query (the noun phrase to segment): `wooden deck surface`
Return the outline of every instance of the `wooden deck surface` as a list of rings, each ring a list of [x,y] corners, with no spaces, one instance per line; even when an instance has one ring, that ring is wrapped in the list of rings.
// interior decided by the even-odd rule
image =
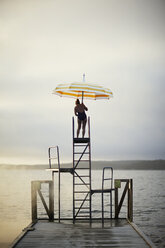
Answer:
[[[25,235],[16,243],[11,247],[23,248],[30,247],[36,248],[63,247],[99,247],[128,247],[134,248],[138,247],[141,248],[150,247],[154,247],[146,242],[130,224],[125,220],[114,220],[109,224],[105,224],[103,228],[101,223],[92,223],[92,226],[86,223],[78,223],[74,224],[65,221],[65,222],[58,223],[45,221],[40,221],[35,224],[31,230],[27,231]]]

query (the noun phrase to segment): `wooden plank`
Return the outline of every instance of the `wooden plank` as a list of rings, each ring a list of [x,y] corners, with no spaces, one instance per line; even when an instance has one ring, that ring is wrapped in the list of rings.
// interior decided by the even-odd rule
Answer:
[[[137,247],[141,248],[152,247],[156,247],[151,243],[146,242],[130,224],[125,220],[114,220],[105,223],[103,227],[101,222],[94,222],[90,225],[89,223],[84,222],[73,224],[70,222],[56,223],[44,221],[40,221],[34,225],[35,231],[29,230],[23,238],[16,244],[12,247],[22,248],[31,247],[40,248],[45,247],[49,248],[50,247],[128,247]]]

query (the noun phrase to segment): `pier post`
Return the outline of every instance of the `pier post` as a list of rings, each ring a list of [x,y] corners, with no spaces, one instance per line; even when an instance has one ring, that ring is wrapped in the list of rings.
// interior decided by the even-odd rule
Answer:
[[[54,221],[54,185],[53,181],[44,180],[46,181],[32,181],[31,184],[31,206],[32,218],[32,222],[37,222],[38,218],[37,213],[37,192],[38,194],[39,195],[43,205],[49,218],[49,221]],[[42,183],[46,183],[49,184],[49,209],[44,198],[41,191],[41,185]]]
[[[49,182],[49,219],[50,221],[54,221],[54,186],[53,182]]]
[[[121,181],[116,179],[114,180],[115,192],[115,200],[114,198],[115,202],[115,219],[117,219],[119,214],[118,209],[118,188],[122,187],[121,186]]]
[[[132,222],[133,220],[133,180],[131,179],[115,179],[115,218],[118,219],[120,211],[124,201],[124,199],[127,192],[128,197],[127,204],[127,216],[128,220]],[[121,183],[125,182],[125,186],[124,188],[121,197],[119,202],[119,200],[118,189],[121,188]]]
[[[31,204],[32,218],[32,222],[36,222],[37,220],[37,190],[40,185],[38,182],[34,181],[32,181],[31,184]]]
[[[128,215],[129,216],[127,216],[130,221],[132,222],[133,220],[133,181],[131,178],[129,181],[128,196],[128,212],[127,210]]]

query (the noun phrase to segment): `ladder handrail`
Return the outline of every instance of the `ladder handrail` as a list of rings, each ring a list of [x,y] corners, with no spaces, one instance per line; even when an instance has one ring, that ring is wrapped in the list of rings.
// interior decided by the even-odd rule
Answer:
[[[53,159],[57,159],[58,169],[60,169],[60,164],[59,151],[59,147],[57,146],[52,146],[48,148],[49,163],[49,166],[51,170],[52,168],[51,160]],[[54,150],[52,149],[56,149],[56,153],[57,157],[51,157],[51,150]]]
[[[110,188],[111,190],[113,186],[113,168],[111,167],[104,167],[103,169],[102,182],[102,190],[104,190],[104,181],[106,180],[110,180],[111,181]],[[107,169],[111,171],[110,173],[111,173],[109,178],[105,178],[104,175],[105,177],[105,170],[107,170]]]
[[[73,141],[75,137],[75,128],[74,115],[72,118],[72,127]],[[85,133],[88,133],[88,138],[90,138],[90,117],[88,116],[87,120],[88,126],[87,124],[88,128],[88,132]]]
[[[60,162],[59,151],[59,147],[57,146],[52,146],[48,148],[49,161],[49,165],[50,169],[54,169],[52,167],[51,160],[53,159],[57,159],[58,169],[58,217],[60,223],[60,203],[61,205],[60,200],[60,187],[61,183],[60,170]],[[53,157],[52,159],[51,155],[51,150],[56,150],[56,153],[57,157]],[[54,173],[52,170],[52,180],[54,184]]]
[[[88,115],[88,136],[90,139],[90,117]]]

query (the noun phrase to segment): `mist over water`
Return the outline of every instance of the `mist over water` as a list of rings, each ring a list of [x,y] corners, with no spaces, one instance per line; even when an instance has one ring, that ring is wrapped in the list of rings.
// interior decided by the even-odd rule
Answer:
[[[51,180],[51,173],[44,170],[10,170],[0,169],[0,228],[0,247],[6,248],[31,221],[31,180]],[[155,243],[157,247],[165,247],[165,241],[164,232],[165,228],[165,202],[164,185],[165,171],[155,171],[149,170],[145,171],[135,170],[127,171],[129,170],[114,170],[114,178],[122,178],[133,179],[134,221],[149,238]],[[61,177],[61,217],[72,217],[72,176],[69,174],[63,174]],[[94,170],[92,173],[92,189],[101,187],[102,170]],[[97,211],[101,209],[101,199],[99,195],[93,197],[93,207],[94,213],[97,217],[102,214]],[[39,217],[46,217],[45,212],[41,204],[40,203],[38,211]],[[57,188],[55,188],[55,217],[57,217]],[[126,217],[126,206],[127,202],[125,202],[120,217]],[[43,187],[43,191],[46,198],[47,194],[47,189]],[[105,206],[108,205],[108,198],[105,197]],[[57,176],[55,176],[55,182],[57,182]]]

